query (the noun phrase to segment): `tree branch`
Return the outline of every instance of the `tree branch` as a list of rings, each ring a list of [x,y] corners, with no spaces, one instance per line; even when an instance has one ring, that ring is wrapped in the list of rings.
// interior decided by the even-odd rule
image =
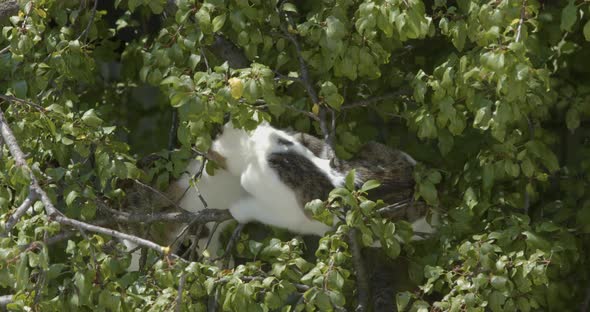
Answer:
[[[78,228],[92,232],[102,234],[124,240],[127,240],[139,246],[142,246],[156,251],[161,254],[168,254],[168,248],[159,245],[151,241],[132,235],[124,233],[114,230],[90,224],[80,221],[69,218],[61,215],[58,215],[51,218],[63,225],[68,225],[73,227]]]
[[[27,100],[21,99],[16,97],[3,94],[0,94],[0,99],[4,100],[8,102],[15,102],[28,105],[36,109],[41,112],[46,112],[45,108],[37,104]]]
[[[0,133],[6,144],[17,165],[29,172],[31,181],[31,190],[38,194],[45,207],[45,211],[49,218],[54,220],[61,224],[71,226],[92,232],[98,233],[122,239],[128,240],[138,245],[153,249],[162,254],[168,254],[168,249],[150,241],[131,235],[72,219],[65,216],[58,210],[55,207],[46,193],[40,186],[38,181],[32,170],[27,166],[24,154],[20,148],[13,133],[9,127],[2,111],[0,111]]]
[[[366,107],[380,101],[390,99],[397,98],[406,95],[410,95],[411,91],[407,89],[401,89],[394,92],[387,93],[383,95],[373,97],[366,99],[359,100],[351,103],[345,104],[341,107],[341,110],[345,110],[355,108],[362,107]]]
[[[221,222],[232,219],[232,217],[228,210],[224,209],[204,209],[195,214],[184,210],[176,212],[165,212],[143,213],[130,213],[113,209],[104,205],[100,205],[99,208],[112,214],[108,217],[115,219],[117,221],[125,223],[143,223],[147,224],[160,221],[175,222],[184,222],[195,219],[193,222],[196,223]]]
[[[227,257],[231,254],[231,252],[238,240],[242,231],[245,226],[246,225],[241,223],[237,225],[237,226],[234,230],[227,245],[223,255],[219,256],[212,261],[217,261],[221,259],[223,259]],[[227,261],[222,264],[222,269],[227,269]]]
[[[283,16],[283,20],[280,25],[281,30],[284,36],[294,45],[297,58],[299,62],[300,81],[303,85],[307,93],[311,100],[313,105],[319,105],[319,122],[322,133],[327,144],[332,148],[334,144],[333,136],[328,127],[327,118],[327,113],[328,109],[325,105],[321,105],[320,100],[316,91],[314,88],[314,84],[310,76],[307,64],[302,54],[302,48],[296,36],[290,32],[285,24],[288,20],[288,15],[279,8],[279,14]]]
[[[38,196],[34,189],[31,189],[27,197],[10,217],[7,221],[5,225],[5,232],[8,234],[20,219],[26,212],[37,200]]]
[[[183,273],[180,278],[179,283],[179,285],[177,291],[178,292],[176,300],[176,306],[175,310],[176,312],[180,312],[182,309],[181,310],[182,301],[182,297],[184,285],[186,281],[186,273]]]
[[[352,227],[348,233],[350,248],[353,260],[353,265],[355,270],[355,274],[357,282],[357,291],[358,303],[355,312],[362,312],[367,311],[369,300],[369,285],[367,277],[367,273],[362,259],[361,248],[360,244],[358,240],[358,229]]]
[[[94,0],[94,4],[92,9],[90,18],[87,25],[84,30],[76,39],[77,40],[83,39],[81,40],[84,41],[85,41],[87,37],[89,31],[94,21],[97,9],[97,5],[99,0]]]
[[[288,109],[302,114],[306,116],[315,121],[320,122],[320,118],[311,112],[300,109],[287,104],[283,105]]]
[[[522,5],[520,12],[520,17],[516,33],[515,42],[519,42],[521,38],[523,24],[526,17],[526,8],[527,0],[523,0]]]
[[[0,110],[0,133],[11,154],[14,158],[17,166],[20,166],[30,174],[31,182],[31,189],[37,193],[44,205],[46,211],[49,216],[56,214],[61,215],[61,214],[54,206],[46,193],[40,186],[33,172],[26,163],[25,156],[18,144],[14,135],[8,125],[3,113]]]
[[[169,131],[168,144],[168,150],[171,151],[175,148],[177,140],[177,132],[179,123],[178,116],[178,111],[175,107],[172,113],[172,119],[171,126]]]

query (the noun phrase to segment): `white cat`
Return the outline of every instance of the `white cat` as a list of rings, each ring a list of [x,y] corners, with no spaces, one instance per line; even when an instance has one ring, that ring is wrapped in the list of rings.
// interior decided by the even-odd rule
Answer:
[[[344,177],[330,167],[329,160],[316,157],[312,152],[285,132],[274,128],[264,122],[251,132],[235,128],[229,123],[224,126],[223,132],[212,145],[212,150],[224,159],[225,168],[233,174],[240,177],[240,184],[249,195],[236,202],[229,208],[232,215],[238,222],[243,223],[258,221],[265,224],[284,228],[297,233],[322,235],[331,228],[318,221],[311,219],[303,210],[304,202],[299,198],[294,190],[283,182],[276,170],[269,166],[268,158],[271,154],[294,153],[302,156],[311,161],[318,172],[322,172],[333,185],[341,184]]]

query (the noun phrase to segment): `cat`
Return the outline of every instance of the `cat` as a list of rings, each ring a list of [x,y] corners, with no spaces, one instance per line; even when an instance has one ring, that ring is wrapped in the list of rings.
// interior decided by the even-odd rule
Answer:
[[[329,192],[336,185],[342,183],[344,176],[330,167],[328,159],[321,159],[287,132],[273,128],[268,123],[262,123],[254,130],[250,132],[235,128],[229,123],[224,126],[223,132],[213,143],[210,154],[214,156],[223,167],[233,174],[240,177],[241,186],[250,194],[235,203],[229,208],[232,215],[239,223],[246,223],[256,221],[269,225],[287,229],[296,233],[322,235],[329,230],[329,226],[313,219],[304,211],[303,207],[309,197],[302,196],[318,189]],[[285,183],[284,175],[281,171],[280,164],[284,164],[287,158],[305,161],[305,168],[301,163],[291,162],[299,173],[299,177],[293,175],[292,179],[298,180],[297,189]],[[319,188],[308,188],[316,184],[322,184]]]
[[[413,172],[416,161],[406,153],[376,142],[369,142],[363,145],[355,157],[349,160],[343,160],[336,157],[330,147],[322,140],[304,133],[290,133],[276,129],[265,123],[251,132],[234,128],[229,122],[224,127],[223,133],[213,144],[212,151],[230,172],[240,177],[242,185],[252,196],[242,200],[230,208],[232,215],[240,222],[258,221],[262,223],[285,228],[297,233],[323,235],[330,227],[318,225],[303,209],[306,203],[314,199],[326,199],[332,188],[344,186],[344,177],[350,170],[355,169],[355,184],[358,189],[368,180],[377,180],[381,183],[380,187],[370,191],[367,198],[374,200],[381,199],[387,202],[394,203],[411,199],[414,185]],[[419,204],[411,204],[397,211],[396,217],[413,223],[414,232],[433,233],[435,229],[426,221],[427,206]]]

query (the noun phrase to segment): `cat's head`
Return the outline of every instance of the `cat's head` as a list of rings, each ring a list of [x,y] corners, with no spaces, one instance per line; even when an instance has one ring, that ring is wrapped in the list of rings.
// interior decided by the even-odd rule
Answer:
[[[212,144],[207,154],[207,158],[214,161],[222,168],[227,170],[233,174],[238,175],[245,170],[248,162],[248,156],[250,153],[250,133],[243,129],[238,129],[233,126],[231,122],[227,122],[222,128]]]

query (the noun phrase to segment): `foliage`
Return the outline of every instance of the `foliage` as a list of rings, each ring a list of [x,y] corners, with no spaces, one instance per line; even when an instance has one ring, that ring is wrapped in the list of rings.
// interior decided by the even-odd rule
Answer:
[[[280,127],[321,135],[320,118],[325,111],[335,111],[335,149],[340,157],[349,158],[367,140],[378,140],[408,152],[417,160],[415,200],[423,199],[443,216],[439,231],[430,239],[414,243],[408,222],[384,220],[376,211],[386,205],[363,197],[374,181],[355,191],[352,185],[332,191],[330,198],[309,203],[307,208],[327,223],[333,213],[341,217],[336,230],[320,240],[312,258],[303,240],[278,231],[261,239],[247,232],[241,236],[232,253],[243,261],[230,271],[208,262],[171,261],[149,251],[145,272],[126,272],[130,257],[110,237],[85,233],[51,245],[47,239],[66,229],[47,217],[40,202],[0,241],[0,295],[14,294],[9,310],[171,310],[179,304],[183,311],[204,311],[215,297],[224,311],[314,311],[351,310],[357,303],[356,277],[346,234],[351,227],[359,230],[363,247],[378,240],[389,258],[404,257],[409,261],[409,276],[416,286],[396,296],[399,311],[534,311],[578,309],[590,284],[589,268],[590,198],[588,194],[590,147],[588,143],[590,6],[584,1],[366,0],[283,1],[237,0],[178,1],[177,8],[164,0],[135,0],[93,1],[21,1],[19,13],[3,21],[0,42],[0,92],[38,104],[8,101],[0,105],[36,176],[55,204],[68,217],[88,221],[101,219],[100,205],[122,206],[126,195],[119,182],[134,178],[162,189],[183,171],[192,149],[205,151],[211,143],[211,135],[229,112],[236,126],[255,128],[254,113]],[[4,145],[0,165],[0,227],[29,194],[30,178],[15,162]],[[248,58],[244,68],[214,48],[229,41]],[[178,111],[178,150],[166,152],[172,110]],[[137,160],[155,151],[162,157],[151,167],[142,169]],[[319,97],[315,103],[308,87]]]

